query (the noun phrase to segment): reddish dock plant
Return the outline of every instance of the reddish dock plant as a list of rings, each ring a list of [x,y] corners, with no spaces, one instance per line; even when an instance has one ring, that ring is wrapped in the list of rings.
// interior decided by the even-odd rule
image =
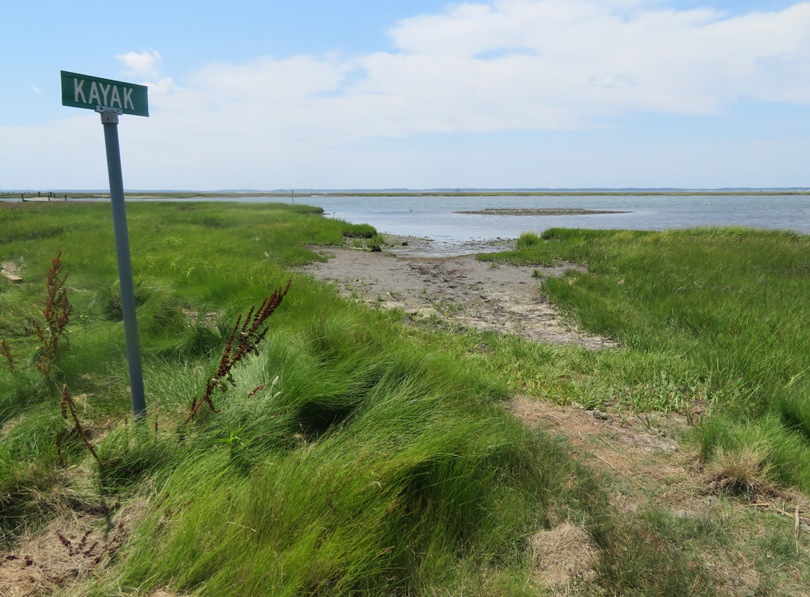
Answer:
[[[213,395],[217,389],[225,391],[229,383],[233,386],[232,368],[248,355],[255,352],[268,331],[265,322],[281,303],[290,286],[291,279],[283,290],[277,289],[268,297],[264,299],[258,308],[252,306],[244,318],[239,316],[228,338],[218,365],[215,371],[207,380],[205,389],[201,397],[194,397],[186,423],[190,422],[202,405],[206,403],[213,412],[219,412],[213,404]]]
[[[16,371],[15,365],[15,359],[10,346],[5,339],[0,339],[0,354],[6,359],[9,370],[13,373]]]
[[[61,403],[61,415],[67,421],[72,423],[82,441],[99,465],[103,463],[88,438],[86,433],[78,417],[76,404],[68,390],[66,385],[63,385]]]
[[[61,251],[52,261],[51,266],[47,274],[46,289],[46,297],[43,314],[45,321],[44,326],[38,322],[34,322],[36,335],[42,343],[35,361],[37,368],[44,374],[48,373],[51,363],[56,356],[60,337],[65,334],[72,310],[65,287],[67,276],[60,278],[62,270]]]

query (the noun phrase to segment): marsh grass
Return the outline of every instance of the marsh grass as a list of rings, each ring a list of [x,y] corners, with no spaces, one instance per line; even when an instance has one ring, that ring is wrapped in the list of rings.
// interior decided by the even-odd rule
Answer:
[[[169,584],[184,592],[204,584],[206,594],[218,594],[237,582],[250,592],[275,594],[376,592],[384,585],[388,591],[419,592],[438,585],[476,581],[483,587],[494,581],[480,576],[487,569],[495,580],[510,567],[519,568],[529,534],[548,517],[548,506],[559,494],[566,456],[550,442],[542,442],[495,405],[504,388],[486,382],[474,366],[460,366],[455,358],[410,338],[399,337],[391,344],[396,327],[373,312],[346,311],[293,328],[283,325],[270,336],[263,352],[241,368],[220,413],[191,428],[178,457],[187,464],[174,470],[157,498],[159,506],[136,534],[123,585],[143,588]]]
[[[387,244],[384,236],[379,234],[374,234],[370,236],[365,236],[358,238],[352,238],[352,246],[355,248],[368,250],[374,252],[381,252],[382,250]]]
[[[148,409],[145,423],[131,421],[123,331],[115,303],[116,275],[108,204],[33,205],[0,209],[0,258],[21,265],[25,283],[0,286],[0,336],[8,339],[17,359],[16,371],[0,366],[0,525],[3,545],[9,549],[58,514],[97,513],[99,526],[110,525],[118,505],[144,504],[127,525],[129,539],[70,594],[149,594],[159,589],[196,595],[249,594],[536,595],[548,589],[534,575],[531,561],[536,533],[571,522],[589,536],[598,553],[591,579],[577,588],[592,594],[702,594],[718,584],[700,555],[726,548],[729,530],[652,511],[618,514],[610,504],[604,480],[570,457],[566,442],[522,426],[501,405],[516,389],[562,402],[601,404],[605,399],[643,408],[683,409],[696,399],[733,404],[737,396],[760,396],[738,372],[734,386],[696,366],[689,333],[680,331],[678,351],[661,340],[656,348],[627,347],[615,352],[553,347],[490,334],[456,333],[403,326],[401,314],[364,309],[305,276],[296,276],[259,349],[241,360],[214,413],[203,409],[185,426],[189,405],[219,361],[236,317],[289,279],[289,267],[320,258],[306,247],[312,244],[343,245],[347,238],[375,239],[376,230],[321,218],[317,209],[302,206],[168,203],[128,204]],[[786,394],[743,427],[733,408],[701,427],[706,461],[755,439],[764,449],[767,475],[785,475],[779,464],[800,454],[771,449],[767,433],[789,431],[801,451],[805,411]],[[70,343],[61,347],[49,382],[18,356],[32,351],[30,317],[39,303],[51,257],[61,250],[73,311],[69,327]],[[778,551],[780,569],[792,572],[802,559],[786,551],[788,532],[775,524],[756,546]],[[99,456],[95,463],[75,426],[59,417],[60,386],[67,383],[81,428]],[[587,263],[599,251],[573,233],[568,241],[554,240]],[[534,239],[535,263],[576,256]],[[791,369],[784,384],[791,392],[803,387],[803,378]],[[761,575],[776,588],[783,582],[762,559]],[[585,275],[564,280],[564,287],[586,287]],[[633,334],[647,340],[648,330],[639,324]],[[590,326],[602,316],[594,309]],[[606,239],[600,251],[614,250]]]
[[[603,534],[597,535],[597,541],[606,542],[604,551],[596,569],[601,583],[612,588],[613,594],[646,595],[717,595],[716,580],[705,564],[702,549],[709,546],[713,549],[721,547],[726,534],[720,523],[704,516],[693,518],[677,518],[664,509],[650,509],[636,514],[614,519],[601,529]]]
[[[599,387],[613,386],[609,401],[629,404],[637,409],[675,410],[688,413],[693,404],[707,405],[720,415],[697,433],[706,458],[719,448],[739,450],[752,440],[767,452],[768,472],[774,479],[810,491],[810,421],[807,397],[810,392],[810,300],[810,237],[793,233],[727,228],[655,232],[548,230],[540,237],[529,233],[520,238],[517,252],[481,257],[527,264],[549,264],[563,259],[588,266],[588,273],[572,272],[562,278],[547,279],[542,291],[590,330],[619,339],[624,347],[615,354],[575,358],[595,367]],[[586,374],[568,392],[586,401],[594,377]]]

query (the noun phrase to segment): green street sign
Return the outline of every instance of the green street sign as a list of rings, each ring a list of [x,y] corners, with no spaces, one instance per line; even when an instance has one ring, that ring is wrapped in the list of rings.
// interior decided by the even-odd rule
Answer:
[[[148,117],[148,99],[146,86],[84,75],[61,70],[62,105],[95,110],[100,107],[118,109],[124,114]]]

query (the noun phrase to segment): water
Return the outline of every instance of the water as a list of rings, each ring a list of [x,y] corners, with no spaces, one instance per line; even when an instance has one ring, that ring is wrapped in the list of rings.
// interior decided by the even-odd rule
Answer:
[[[540,233],[554,227],[600,229],[664,230],[708,226],[744,226],[753,228],[790,230],[806,234],[810,233],[810,196],[800,195],[703,195],[699,196],[551,196],[381,197],[377,196],[347,197],[314,196],[301,198],[297,202],[320,206],[332,217],[355,223],[368,223],[383,233],[431,238],[435,251],[448,254],[470,251],[469,247],[499,239],[514,239],[524,232]],[[460,214],[461,210],[480,210],[488,208],[540,209],[561,208],[579,208],[591,210],[614,210],[626,213],[582,215],[526,216]]]

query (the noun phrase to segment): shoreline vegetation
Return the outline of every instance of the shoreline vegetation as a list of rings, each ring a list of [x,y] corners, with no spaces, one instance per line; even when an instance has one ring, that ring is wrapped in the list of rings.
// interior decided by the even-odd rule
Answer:
[[[810,196],[810,189],[760,189],[731,190],[727,189],[707,190],[660,190],[656,189],[648,190],[633,189],[623,190],[517,190],[404,190],[400,191],[378,190],[341,191],[299,190],[248,191],[244,192],[226,191],[221,192],[213,191],[196,192],[192,191],[126,191],[126,197],[130,199],[203,200],[207,198],[227,198],[231,199],[265,197],[276,197],[280,199],[297,198],[304,201],[308,197],[413,197],[540,196],[568,196],[572,197],[593,196],[766,196],[774,195],[793,196]],[[49,202],[110,199],[108,192],[59,191],[9,191],[0,193],[0,199],[9,201],[20,200],[34,202]]]
[[[131,202],[127,210],[147,406],[145,421],[132,420],[110,207],[106,202],[2,203],[0,209],[0,340],[0,595],[228,595],[237,587],[245,595],[672,595],[804,594],[810,578],[810,235],[733,227],[650,232],[553,229],[517,238],[515,250],[477,255],[487,275],[518,266],[536,302],[551,302],[569,325],[611,340],[597,349],[528,339],[518,324],[510,334],[466,325],[464,304],[432,290],[378,287],[341,296],[337,284],[318,280],[300,269],[328,261],[330,247],[399,263],[403,275],[419,275],[432,261],[397,257],[375,228],[323,217],[322,208],[282,203],[179,201]],[[445,259],[434,269],[437,288],[480,287],[462,260]],[[379,306],[398,300],[397,291],[434,298],[430,314]],[[254,309],[289,282],[289,288],[257,328]],[[480,298],[497,311],[500,288]]]

